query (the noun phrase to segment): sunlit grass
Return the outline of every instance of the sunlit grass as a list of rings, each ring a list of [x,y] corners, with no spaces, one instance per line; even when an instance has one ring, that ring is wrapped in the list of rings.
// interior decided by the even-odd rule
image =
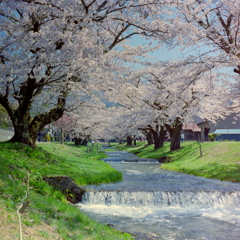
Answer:
[[[65,145],[63,146],[59,144],[55,143],[48,144],[44,143],[40,143],[37,145],[42,147],[42,149],[52,153],[52,155],[62,159],[58,164],[52,164],[45,168],[40,171],[44,175],[66,175],[66,174],[72,178],[80,185],[104,183],[119,181],[122,179],[121,173],[120,173],[114,169],[108,164],[102,161],[98,161],[106,156],[105,152],[98,151],[98,154],[92,152],[88,152],[86,147],[82,146],[77,147],[72,144]]]
[[[19,239],[18,222],[16,211],[19,206],[27,195],[27,200],[30,201],[30,205],[22,215],[22,223],[24,239],[49,239],[53,240],[58,239],[75,240],[84,239],[93,240],[97,239],[101,240],[124,239],[132,239],[131,235],[122,233],[116,230],[98,223],[92,220],[84,214],[75,206],[68,203],[66,199],[60,191],[54,189],[41,179],[46,175],[69,175],[78,185],[95,184],[118,181],[122,180],[122,174],[115,170],[108,164],[99,160],[107,155],[103,152],[89,152],[86,147],[76,147],[71,144],[62,146],[56,143],[40,143],[35,150],[23,144],[11,143],[0,143],[0,161],[1,165],[0,172],[0,214],[4,214],[4,220],[1,216],[1,233],[8,239]]]

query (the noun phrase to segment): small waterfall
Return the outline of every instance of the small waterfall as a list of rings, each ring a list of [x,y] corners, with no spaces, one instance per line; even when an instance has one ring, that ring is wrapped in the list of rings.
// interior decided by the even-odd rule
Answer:
[[[240,206],[240,192],[238,191],[231,192],[211,191],[159,191],[155,191],[151,192],[143,191],[130,192],[124,191],[89,191],[84,194],[81,204],[88,205],[98,204],[103,205],[120,205],[140,207],[143,206],[173,207],[194,208],[203,208],[227,206]]]

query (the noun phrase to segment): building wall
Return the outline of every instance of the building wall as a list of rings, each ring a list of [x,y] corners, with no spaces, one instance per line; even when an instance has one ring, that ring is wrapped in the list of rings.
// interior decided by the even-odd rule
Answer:
[[[218,136],[217,136],[216,140],[219,141],[223,141],[228,140],[232,141],[230,140],[236,141],[240,141],[240,134],[223,134]]]

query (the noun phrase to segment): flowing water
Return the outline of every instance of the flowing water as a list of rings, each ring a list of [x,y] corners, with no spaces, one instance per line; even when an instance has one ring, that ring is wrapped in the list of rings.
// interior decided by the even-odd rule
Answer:
[[[151,159],[142,159],[132,154],[123,151],[107,152],[109,157],[104,160],[123,173],[123,181],[113,184],[92,185],[88,186],[89,191],[84,194],[82,202],[78,204],[82,211],[87,213],[91,217],[104,224],[109,224],[122,231],[131,233],[138,239],[187,240],[240,240],[240,184],[217,180],[198,177],[182,173],[160,169],[160,163]]]

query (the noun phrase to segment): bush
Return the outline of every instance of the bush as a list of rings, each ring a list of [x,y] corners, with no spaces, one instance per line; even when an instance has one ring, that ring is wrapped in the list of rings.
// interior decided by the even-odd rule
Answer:
[[[46,134],[45,138],[47,142],[51,142],[51,138],[50,134]]]
[[[213,142],[216,138],[217,136],[218,135],[214,133],[210,133],[209,135],[208,133],[208,138],[211,139],[209,140]]]

